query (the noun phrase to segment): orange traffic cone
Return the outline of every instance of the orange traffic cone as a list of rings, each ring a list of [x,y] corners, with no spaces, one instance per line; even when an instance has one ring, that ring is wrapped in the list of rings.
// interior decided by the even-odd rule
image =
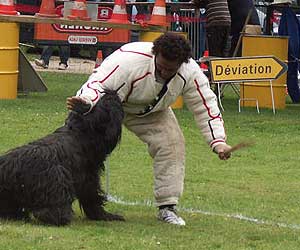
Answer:
[[[208,70],[208,68],[206,60],[208,59],[209,55],[209,51],[207,50],[205,50],[203,54],[202,61],[200,64],[200,68],[203,70]]]
[[[9,15],[17,15],[20,13],[18,12],[17,12],[14,5],[14,1],[12,0],[0,0],[0,14]]]
[[[111,23],[129,23],[128,19],[128,15],[126,9],[126,1],[124,0],[116,0],[114,5],[113,12],[111,18],[106,22]]]
[[[86,0],[75,0],[74,3],[73,8],[71,10],[71,15],[68,15],[68,18],[73,20],[78,19],[85,20],[87,21],[92,19],[89,17],[88,16],[87,8],[86,4]]]
[[[40,12],[36,13],[36,16],[45,17],[49,17],[56,18],[60,16],[56,13],[55,6],[55,0],[42,0],[41,6],[39,11]]]
[[[99,50],[98,49],[97,56],[95,63],[95,67],[93,68],[95,68],[99,67],[103,60],[103,57],[102,52],[103,51]]]
[[[156,0],[155,3],[152,13],[150,21],[147,23],[151,25],[164,26],[169,26],[168,21],[167,23],[166,10],[166,5],[165,0]]]

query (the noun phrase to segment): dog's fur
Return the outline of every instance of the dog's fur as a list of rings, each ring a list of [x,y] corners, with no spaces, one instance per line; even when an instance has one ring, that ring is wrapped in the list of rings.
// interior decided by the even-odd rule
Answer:
[[[123,217],[106,212],[104,208],[106,197],[101,188],[99,176],[104,167],[103,162],[119,142],[121,137],[122,122],[124,115],[121,102],[115,91],[106,90],[104,94],[92,111],[85,115],[71,111],[64,126],[58,129],[52,134],[23,146],[11,150],[0,158],[0,217],[5,218],[19,219],[30,218],[31,214],[41,222],[54,225],[65,225],[70,223],[73,214],[72,203],[77,197],[81,208],[90,220],[123,220]]]

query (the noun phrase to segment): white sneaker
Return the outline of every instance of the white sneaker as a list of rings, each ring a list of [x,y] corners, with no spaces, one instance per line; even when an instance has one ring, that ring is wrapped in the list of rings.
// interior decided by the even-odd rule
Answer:
[[[48,67],[48,65],[46,65],[43,59],[35,59],[34,61],[36,65],[45,69],[49,68]]]
[[[185,221],[179,216],[177,214],[176,209],[167,207],[164,208],[159,210],[157,218],[162,221],[168,223],[177,225],[184,226],[186,225]]]
[[[61,70],[66,70],[68,67],[69,66],[64,63],[59,63],[59,65],[58,69]]]

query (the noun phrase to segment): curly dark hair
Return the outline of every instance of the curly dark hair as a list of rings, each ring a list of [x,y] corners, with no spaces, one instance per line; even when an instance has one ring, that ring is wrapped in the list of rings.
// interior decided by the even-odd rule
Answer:
[[[152,52],[154,55],[158,55],[159,53],[165,58],[168,60],[174,60],[179,62],[180,64],[184,62],[187,63],[190,58],[192,57],[192,53],[190,43],[186,40],[184,36],[180,34],[176,34],[175,32],[166,32],[166,33],[157,38],[153,43]]]

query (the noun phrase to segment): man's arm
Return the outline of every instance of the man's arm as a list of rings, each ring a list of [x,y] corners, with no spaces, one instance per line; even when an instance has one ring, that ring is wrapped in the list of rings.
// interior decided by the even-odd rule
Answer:
[[[214,152],[218,154],[220,159],[225,160],[230,157],[230,151],[231,146],[226,144],[226,135],[223,122],[222,116],[220,110],[219,110],[216,96],[210,88],[209,83],[207,78],[201,71],[201,70],[195,61],[191,60],[186,71],[190,77],[184,89],[183,94],[184,100],[188,107],[193,113],[196,122],[207,142],[213,150]]]

